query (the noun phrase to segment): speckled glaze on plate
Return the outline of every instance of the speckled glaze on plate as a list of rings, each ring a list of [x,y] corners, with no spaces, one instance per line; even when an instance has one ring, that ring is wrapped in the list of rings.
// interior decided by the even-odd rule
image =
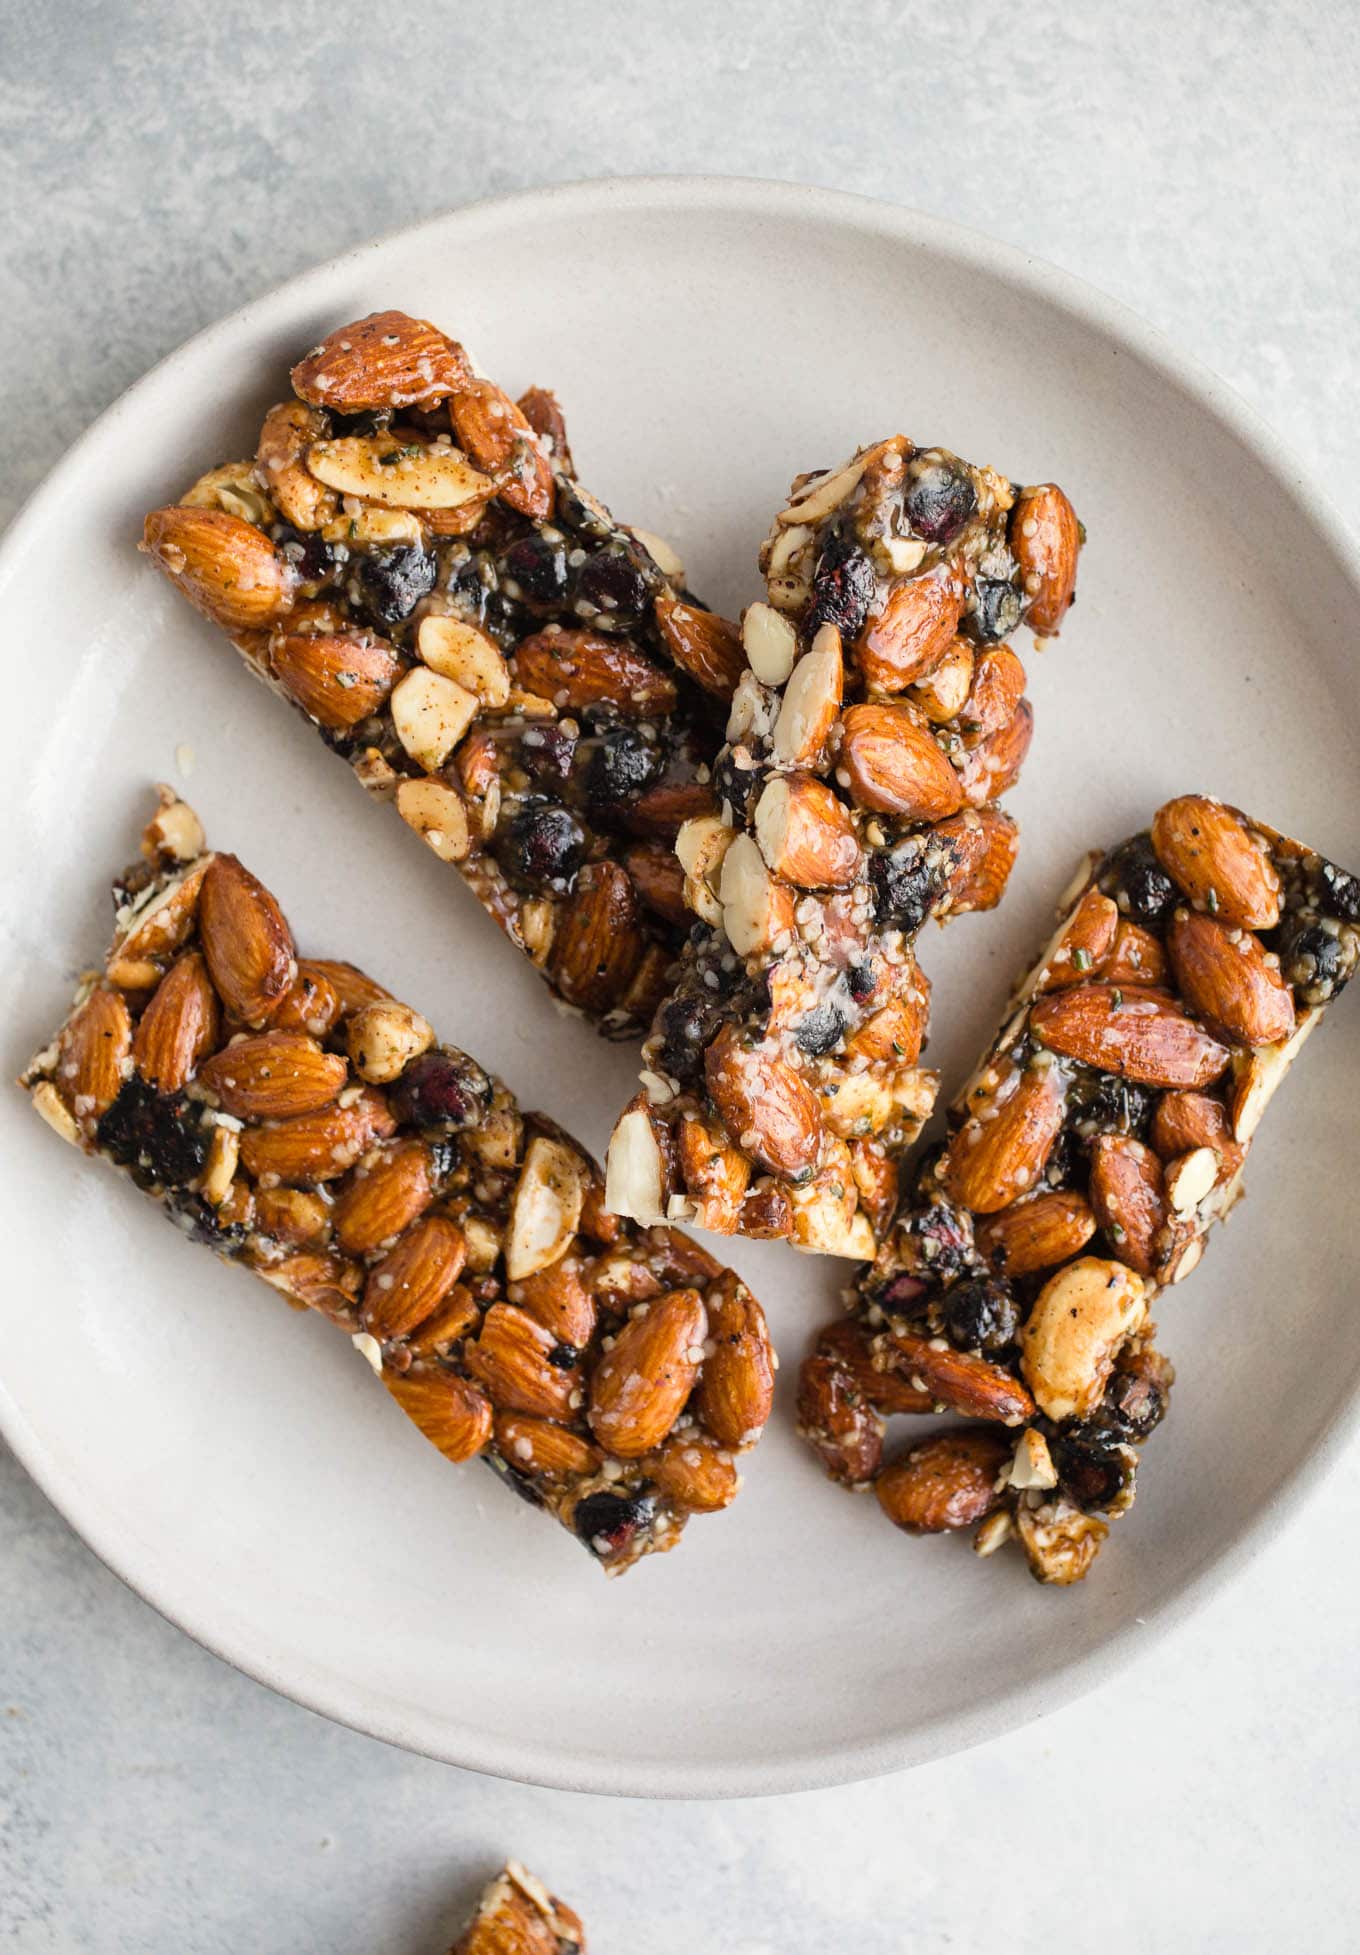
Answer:
[[[74,448],[8,533],[0,567],[22,762],[12,765],[2,960],[10,1073],[27,1059],[108,928],[104,875],[133,848],[148,781],[182,771],[207,825],[275,886],[308,950],[357,959],[598,1149],[632,1088],[633,1060],[550,1009],[535,978],[449,873],[364,804],[303,723],[262,695],[213,628],[191,617],[134,552],[141,518],[213,460],[245,452],[290,359],[332,325],[389,303],[436,318],[508,386],[551,383],[563,397],[582,474],[618,512],[679,545],[698,589],[732,611],[759,592],[754,553],[790,477],[894,429],[1068,488],[1089,529],[1078,603],[1061,641],[1032,666],[1037,736],[1015,806],[1026,836],[1006,907],[922,940],[936,999],[931,1057],[951,1085],[986,1038],[1081,849],[1125,835],[1173,792],[1206,788],[1352,863],[1360,857],[1354,778],[1360,710],[1347,636],[1360,599],[1360,557],[1325,502],[1242,403],[1121,308],[1054,270],[932,220],[847,196],[765,183],[680,179],[569,186],[452,212],[308,273],[193,340],[128,393]],[[1,1096],[11,1249],[0,1315],[0,1429],[51,1498],[113,1569],[184,1629],[260,1680],[361,1730],[462,1765],[549,1785],[623,1794],[711,1797],[790,1790],[883,1773],[976,1742],[1048,1710],[1120,1668],[1268,1537],[1308,1474],[1339,1445],[1360,1374],[1360,1316],[1343,1306],[1351,1275],[1348,1193],[1360,1126],[1360,1034],[1344,1001],[1298,1064],[1252,1153],[1247,1202],[1190,1282],[1161,1301],[1161,1342],[1180,1370],[1172,1417],[1147,1452],[1138,1505],[1079,1590],[1041,1591],[1013,1558],[978,1564],[962,1540],[907,1541],[823,1479],[780,1408],[736,1506],[615,1584],[478,1469],[450,1470],[389,1407],[343,1342],[181,1241],[132,1192],[62,1148],[12,1091]],[[763,1298],[786,1360],[783,1391],[845,1268],[771,1245],[735,1244],[730,1257]]]

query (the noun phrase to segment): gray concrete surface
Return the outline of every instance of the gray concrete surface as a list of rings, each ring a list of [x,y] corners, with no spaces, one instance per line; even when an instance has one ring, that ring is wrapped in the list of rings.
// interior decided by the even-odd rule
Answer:
[[[3,518],[86,424],[154,360],[202,325],[305,265],[401,222],[490,192],[583,176],[702,170],[799,179],[905,201],[1023,245],[1121,296],[1236,383],[1291,441],[1353,519],[1360,511],[1356,335],[1360,15],[1319,4],[956,5],[689,0],[685,6],[507,0],[416,8],[310,0],[271,9],[195,0],[10,0],[0,20]],[[461,1905],[498,1855],[517,1851],[580,1904],[600,1955],[938,1955],[991,1949],[1339,1953],[1354,1946],[1352,1887],[1357,1491],[1343,1467],[1243,1580],[1125,1677],[1038,1727],[904,1778],[846,1791],[726,1807],[613,1804],[488,1782],[394,1752],[324,1723],[237,1676],[166,1625],[102,1569],[7,1457],[0,1470],[0,1940],[20,1950],[438,1955]]]

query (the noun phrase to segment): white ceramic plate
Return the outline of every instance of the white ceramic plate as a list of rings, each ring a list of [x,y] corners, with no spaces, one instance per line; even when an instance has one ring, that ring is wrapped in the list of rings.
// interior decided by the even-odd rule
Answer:
[[[370,806],[305,725],[250,683],[235,654],[134,553],[141,515],[214,461],[245,453],[295,354],[340,321],[392,303],[448,324],[508,386],[547,381],[561,391],[583,473],[620,514],[680,544],[697,586],[733,610],[756,593],[754,551],[791,475],[899,428],[1030,479],[1060,478],[1090,527],[1078,605],[1062,641],[1033,666],[1038,732],[1018,795],[1026,847],[1004,912],[929,936],[922,951],[935,987],[934,1059],[957,1081],[1083,846],[1121,837],[1172,791],[1204,787],[1356,864],[1360,850],[1354,788],[1360,714],[1348,644],[1360,603],[1356,551],[1323,503],[1238,402],[1125,313],[1058,273],[940,224],[855,199],[764,183],[665,181],[576,186],[454,212],[309,273],[194,340],[140,383],[78,443],[10,533],[0,570],[12,728],[2,956],[9,1072],[46,1036],[109,924],[105,877],[131,853],[151,782],[194,753],[190,792],[217,843],[237,850],[280,893],[304,948],[357,958],[598,1149],[632,1085],[634,1059],[549,1009],[545,994],[453,876]],[[715,1795],[777,1791],[870,1775],[968,1744],[1049,1709],[1116,1668],[1263,1540],[1284,1499],[1336,1439],[1360,1369],[1360,1315],[1352,1307],[1350,1187],[1360,1126],[1360,1000],[1349,999],[1307,1050],[1253,1152],[1250,1200],[1192,1282],[1163,1301],[1163,1342],[1181,1371],[1172,1419],[1148,1451],[1140,1498],[1083,1587],[1041,1591],[1012,1554],[980,1565],[960,1539],[911,1542],[825,1481],[790,1431],[788,1398],[807,1331],[829,1314],[845,1267],[753,1245],[731,1255],[764,1299],[787,1359],[779,1411],[734,1511],[693,1524],[681,1549],[609,1584],[570,1540],[474,1468],[452,1471],[393,1409],[345,1340],[177,1237],[130,1189],[61,1146],[8,1090],[1,1096],[10,1236],[0,1310],[0,1423],[30,1471],[103,1559],[175,1622],[257,1678],[365,1731],[464,1765],[553,1785],[619,1793]]]

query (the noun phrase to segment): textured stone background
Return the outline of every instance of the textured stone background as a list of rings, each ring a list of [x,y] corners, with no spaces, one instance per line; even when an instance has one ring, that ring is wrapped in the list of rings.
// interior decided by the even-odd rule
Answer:
[[[302,267],[386,228],[494,191],[585,176],[702,170],[800,179],[910,203],[1025,246],[1121,296],[1234,382],[1280,428],[1350,516],[1359,513],[1355,340],[1359,14],[1323,4],[990,4],[828,6],[817,0],[394,6],[306,0],[271,9],[197,0],[10,0],[0,24],[0,129],[5,157],[0,364],[6,391],[2,517],[121,388],[185,336]],[[1352,1907],[1356,1488],[1339,1471],[1252,1571],[1166,1645],[1088,1701],[983,1750],[872,1787],[729,1807],[624,1805],[495,1784],[395,1753],[282,1702],[205,1655],[124,1590],[72,1536],[11,1460],[0,1462],[0,1942],[23,1950],[434,1955],[484,1870],[516,1851],[582,1905],[601,1955],[943,1955],[946,1950],[1343,1951],[1354,1947]],[[1149,565],[1149,629],[1175,629],[1159,612]]]

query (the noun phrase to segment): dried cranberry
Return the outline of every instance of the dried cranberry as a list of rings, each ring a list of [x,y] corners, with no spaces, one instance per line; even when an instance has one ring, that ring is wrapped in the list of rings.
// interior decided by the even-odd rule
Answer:
[[[1164,922],[1177,901],[1175,885],[1158,860],[1148,835],[1141,834],[1124,843],[1110,854],[1102,865],[1098,878],[1101,889],[1115,900],[1119,908],[1139,924],[1155,928]]]
[[[649,578],[640,561],[622,546],[610,546],[591,555],[577,573],[575,587],[576,606],[595,613],[594,622],[604,626],[635,623],[644,615],[651,597],[654,580]]]
[[[976,493],[968,475],[942,462],[925,467],[914,479],[905,495],[905,510],[915,534],[933,545],[948,546],[961,532],[976,510]]]
[[[964,627],[975,642],[996,643],[1008,637],[1020,623],[1023,611],[1023,595],[1019,588],[1008,580],[979,577],[974,584],[974,602],[964,620]]]
[[[615,1558],[629,1547],[640,1530],[650,1525],[656,1514],[656,1497],[650,1488],[644,1487],[632,1493],[601,1491],[587,1495],[576,1503],[571,1523],[579,1537],[596,1556],[603,1560]]]
[[[162,1095],[138,1075],[129,1077],[97,1125],[97,1145],[121,1165],[130,1169],[138,1185],[182,1186],[196,1178],[206,1165],[208,1142],[201,1125],[201,1109],[181,1093]]]
[[[938,1201],[913,1214],[907,1224],[906,1234],[915,1241],[917,1262],[934,1276],[943,1279],[967,1273],[973,1265],[973,1248],[970,1228],[958,1210],[947,1202]]]
[[[878,974],[872,960],[858,959],[849,965],[846,972],[847,987],[853,1000],[861,1005],[874,994],[878,980]]]
[[[671,998],[661,1008],[657,1024],[661,1039],[657,1062],[664,1073],[684,1084],[692,1084],[703,1078],[706,1048],[718,1031],[723,1013],[717,994],[705,989],[687,993]]]
[[[444,1048],[424,1053],[415,1059],[390,1091],[391,1106],[398,1119],[406,1124],[447,1132],[462,1131],[481,1122],[490,1106],[493,1090],[488,1076],[474,1060],[456,1049]]]
[[[805,631],[811,633],[824,623],[834,623],[847,643],[858,636],[875,593],[877,581],[870,561],[854,538],[841,532],[834,532],[823,546],[814,571],[812,593],[804,620]]]
[[[570,777],[577,744],[576,734],[567,732],[559,723],[528,727],[521,736],[518,746],[518,758],[521,765],[536,781],[567,781]]]
[[[418,545],[410,544],[367,553],[357,559],[353,584],[353,597],[359,611],[368,622],[379,625],[393,625],[405,619],[434,586],[437,569],[436,558]]]
[[[273,540],[283,556],[293,565],[304,582],[321,585],[336,581],[341,565],[348,559],[348,551],[342,546],[334,546],[317,533],[302,532],[286,524],[278,524],[272,531]]]
[[[581,1354],[577,1348],[566,1342],[558,1342],[546,1355],[547,1363],[558,1370],[566,1371],[574,1369]]]
[[[565,599],[569,581],[565,541],[541,534],[531,534],[512,544],[500,560],[502,580],[511,585],[506,594],[534,609],[548,610],[560,607]]]
[[[947,1292],[943,1304],[944,1329],[955,1347],[967,1350],[998,1351],[1013,1343],[1019,1327],[1019,1309],[1016,1300],[1004,1283],[979,1276],[956,1284]]]
[[[947,884],[949,863],[942,850],[931,848],[927,836],[912,836],[888,849],[872,852],[868,866],[869,881],[874,895],[875,917],[883,927],[900,929],[910,935],[919,930]]]
[[[799,1049],[810,1057],[820,1057],[833,1049],[845,1031],[847,1021],[844,1013],[834,1001],[826,1000],[805,1014],[799,1023],[794,1037]]]
[[[928,1295],[928,1286],[922,1278],[905,1272],[893,1276],[879,1292],[877,1300],[885,1310],[901,1315],[911,1316],[917,1305]]]
[[[635,725],[618,724],[605,730],[590,761],[585,784],[591,805],[606,811],[624,806],[651,784],[663,763],[656,740],[647,738]]]
[[[585,858],[587,835],[579,820],[566,808],[553,802],[525,806],[511,817],[497,838],[496,853],[501,866],[512,879],[533,889],[550,887],[561,893],[568,890]]]

